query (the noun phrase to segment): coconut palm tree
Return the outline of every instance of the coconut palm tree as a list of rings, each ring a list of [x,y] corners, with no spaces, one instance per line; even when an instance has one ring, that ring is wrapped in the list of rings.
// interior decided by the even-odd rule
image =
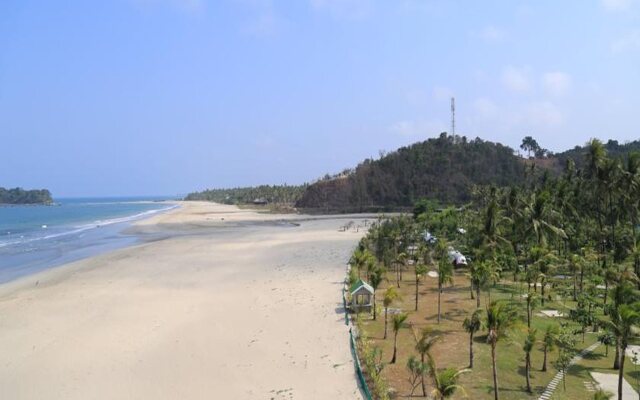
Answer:
[[[428,363],[429,367],[429,371],[434,383],[434,388],[431,393],[433,400],[443,400],[449,398],[454,395],[456,391],[460,391],[464,393],[464,388],[457,383],[460,375],[471,371],[468,369],[463,369],[447,368],[439,372],[433,357],[429,357]]]
[[[425,265],[416,263],[415,266],[415,311],[418,311],[419,289],[419,285],[421,277],[427,272],[427,269]]]
[[[531,352],[535,344],[536,340],[536,335],[537,331],[534,329],[529,329],[528,333],[526,337],[523,345],[523,349],[525,353],[525,368],[526,384],[526,388],[527,392],[532,393],[530,381],[531,357]]]
[[[469,316],[463,321],[463,327],[468,334],[469,332],[469,369],[473,368],[474,354],[473,350],[473,346],[474,334],[480,330],[482,326],[482,320],[481,316],[483,310],[477,309]]]
[[[393,355],[390,363],[393,364],[396,362],[397,356],[397,337],[399,332],[401,328],[405,326],[405,322],[409,315],[405,313],[400,313],[393,316],[392,325],[394,333],[394,346]]]
[[[384,279],[384,271],[381,267],[377,267],[371,271],[369,277],[371,286],[374,290],[373,297],[373,320],[376,320],[377,313],[376,308],[376,293],[379,286]]]
[[[488,332],[487,337],[487,341],[491,346],[492,367],[493,373],[494,396],[494,400],[499,400],[499,395],[497,363],[497,355],[496,351],[499,340],[515,327],[518,322],[517,310],[508,303],[501,301],[494,301],[486,308],[486,315],[485,328]]]
[[[610,311],[610,320],[603,320],[602,322],[616,337],[616,345],[619,359],[618,400],[622,400],[622,397],[625,355],[628,344],[633,335],[632,329],[640,323],[640,314],[637,310],[640,304],[636,303],[634,306],[622,304],[617,307],[613,307]]]
[[[383,302],[385,313],[384,335],[384,339],[388,338],[387,337],[388,314],[388,309],[393,302],[399,298],[399,293],[396,288],[391,286],[386,290],[384,295]]]
[[[595,393],[594,391],[593,400],[608,400],[612,398],[613,396],[613,394],[609,392],[607,392],[601,389],[598,389]]]
[[[527,327],[530,328],[531,326],[531,321],[533,316],[533,312],[536,307],[540,304],[540,296],[534,293],[528,292],[530,293],[525,294],[526,305],[527,323]]]
[[[433,347],[442,337],[433,333],[432,329],[426,327],[421,330],[419,336],[414,329],[413,333],[416,343],[415,349],[420,355],[421,361],[424,365],[425,361],[425,357],[429,356],[430,352]],[[423,376],[421,383],[422,387],[423,397],[426,397],[426,387],[425,382]]]
[[[405,265],[408,258],[407,254],[403,252],[399,253],[401,254],[398,254],[394,261],[394,263],[396,267],[396,279],[397,287],[400,288],[400,283],[402,279],[402,271]]]
[[[453,284],[453,265],[449,261],[448,257],[443,257],[439,259],[438,268],[438,305],[437,322],[440,323],[441,315],[441,297],[443,290],[443,286],[446,284]]]
[[[559,332],[557,325],[547,325],[542,341],[543,359],[541,370],[543,372],[547,372],[547,360],[548,352],[554,350],[556,341],[557,340],[557,336]]]

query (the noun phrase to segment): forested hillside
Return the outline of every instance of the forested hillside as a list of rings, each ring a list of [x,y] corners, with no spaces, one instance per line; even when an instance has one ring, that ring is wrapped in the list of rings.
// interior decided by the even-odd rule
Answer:
[[[513,149],[500,144],[482,140],[478,138],[470,141],[463,137],[446,135],[444,132],[440,137],[401,148],[377,160],[365,160],[351,174],[333,179],[320,181],[310,185],[296,205],[300,208],[314,209],[322,209],[330,211],[359,211],[412,206],[416,200],[427,197],[446,203],[460,204],[469,200],[474,185],[492,185],[503,186],[521,182],[524,178],[525,168],[521,158],[514,155]]]
[[[197,200],[202,201],[209,201],[226,204],[249,204],[255,201],[273,204],[294,204],[301,196],[307,185],[292,186],[288,185],[263,185],[255,187],[243,187],[227,189],[210,189],[199,192],[189,193],[184,200],[193,201]]]
[[[0,187],[0,204],[51,204],[53,201],[49,190],[44,189],[40,190],[25,190],[21,188],[7,189]]]
[[[615,140],[610,140],[602,145],[610,158],[627,157],[632,152],[640,151],[640,142],[638,140],[622,144]],[[577,146],[572,149],[564,152],[555,154],[554,158],[557,159],[557,164],[562,167],[566,166],[566,162],[569,158],[573,159],[578,169],[582,169],[584,166],[585,160],[584,156],[587,151],[587,147],[581,146]]]

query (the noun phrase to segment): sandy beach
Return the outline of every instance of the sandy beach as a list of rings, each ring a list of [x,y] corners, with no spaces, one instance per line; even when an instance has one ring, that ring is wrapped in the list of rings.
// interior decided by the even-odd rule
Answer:
[[[211,203],[183,203],[179,209],[139,222],[130,229],[151,239],[146,243],[122,249],[46,271],[0,286],[0,399],[360,399],[356,383],[340,299],[346,261],[363,232],[339,232],[339,228],[354,217],[312,217],[264,214]]]

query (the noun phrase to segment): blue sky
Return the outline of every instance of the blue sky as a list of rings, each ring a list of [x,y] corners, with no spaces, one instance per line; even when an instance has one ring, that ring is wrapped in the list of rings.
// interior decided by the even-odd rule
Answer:
[[[545,147],[558,152],[596,137],[626,141],[640,138],[636,121],[640,99],[640,0],[493,1],[383,0],[173,0],[49,1],[7,0],[0,2],[0,147],[1,151],[0,186],[49,187],[56,196],[178,194],[196,189],[268,183],[299,183],[355,165],[359,160],[450,130],[449,98],[456,95],[458,134],[502,142],[516,148],[524,135],[532,135]]]

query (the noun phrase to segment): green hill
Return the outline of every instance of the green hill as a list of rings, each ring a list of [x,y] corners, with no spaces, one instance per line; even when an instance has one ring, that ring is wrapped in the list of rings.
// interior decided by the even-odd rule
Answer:
[[[50,191],[45,189],[39,190],[25,190],[21,188],[7,189],[0,187],[0,204],[10,204],[14,205],[21,204],[51,204],[53,201]]]
[[[461,204],[469,200],[473,186],[492,184],[502,186],[522,182],[525,170],[522,159],[514,155],[513,149],[500,144],[482,140],[478,138],[470,141],[463,137],[446,135],[444,132],[440,137],[401,148],[377,160],[365,160],[350,174],[327,180],[323,180],[310,185],[295,205],[300,209],[322,209],[326,211],[357,211],[394,209],[412,206],[416,200],[423,198],[435,199],[445,203]]]

